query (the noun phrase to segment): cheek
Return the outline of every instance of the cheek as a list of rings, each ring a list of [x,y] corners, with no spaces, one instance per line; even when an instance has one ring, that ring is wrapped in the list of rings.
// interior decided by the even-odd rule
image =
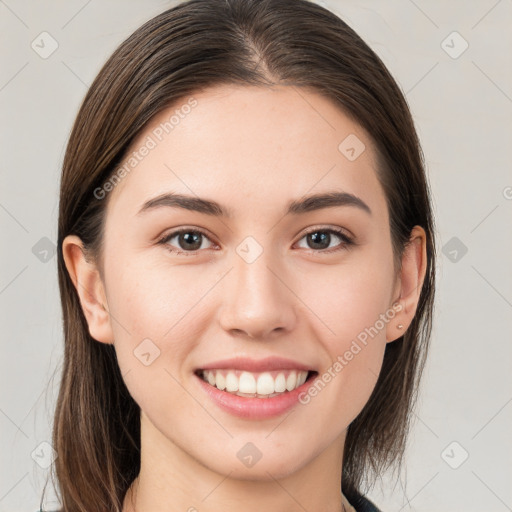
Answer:
[[[361,258],[356,254],[345,264],[320,268],[310,273],[301,278],[300,296],[307,298],[306,302],[313,315],[319,319],[324,327],[319,337],[335,349],[343,349],[348,342],[376,324],[380,334],[385,337],[385,327],[379,319],[389,308],[389,300],[392,290],[393,281],[391,260],[361,254]]]
[[[114,313],[130,333],[132,337],[152,337],[157,340],[173,336],[175,332],[180,330],[181,326],[189,322],[189,316],[198,300],[198,296],[205,293],[208,285],[197,278],[192,269],[184,267],[179,268],[165,267],[161,263],[153,261],[149,258],[144,258],[133,255],[128,260],[116,259],[116,265],[111,267],[110,280],[107,284],[109,291],[109,300],[112,304]]]
[[[116,354],[120,370],[130,394],[142,409],[172,425],[171,410],[197,408],[183,391],[179,382],[184,382],[188,371],[187,358],[201,334],[198,330],[204,323],[199,317],[204,309],[200,307],[200,298],[206,294],[212,283],[199,280],[192,273],[183,268],[173,271],[158,268],[132,256],[129,260],[116,259],[116,265],[111,265],[108,284],[109,304],[112,314],[111,321],[114,334]],[[194,410],[200,424],[201,412]]]
[[[173,373],[185,371],[182,364],[195,345],[196,341],[201,339],[201,331],[208,324],[203,320],[207,310],[205,303],[209,291],[220,278],[210,272],[199,273],[198,268],[191,265],[171,267],[161,261],[151,261],[150,258],[138,257],[132,254],[130,258],[113,258],[115,265],[111,264],[105,275],[110,276],[106,286],[109,292],[109,304],[112,314],[112,326],[121,369],[126,371],[139,361],[133,358],[146,346],[151,353],[158,354],[151,366],[172,369]]]
[[[392,260],[385,260],[374,255],[374,257],[354,259],[353,264],[341,265],[333,272],[333,267],[303,278],[301,296],[309,298],[307,304],[317,319],[316,338],[321,341],[322,347],[332,364],[322,369],[323,373],[320,378],[329,390],[324,392],[323,384],[319,384],[323,398],[317,402],[318,407],[322,401],[328,410],[336,411],[333,418],[338,414],[343,417],[355,418],[367,401],[373,390],[379,374],[386,345],[386,328],[396,312],[388,307],[393,281]]]

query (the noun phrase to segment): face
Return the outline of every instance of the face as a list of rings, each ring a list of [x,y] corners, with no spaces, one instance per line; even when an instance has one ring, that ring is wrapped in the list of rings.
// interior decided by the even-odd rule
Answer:
[[[342,453],[346,429],[366,404],[375,385],[396,311],[391,307],[399,295],[394,268],[386,198],[377,178],[374,149],[367,134],[328,100],[313,92],[290,87],[268,88],[221,86],[198,93],[158,115],[135,141],[125,161],[127,171],[109,193],[103,252],[104,286],[115,348],[126,385],[141,409],[143,434],[158,444],[161,455],[178,453],[213,471],[247,480],[283,476],[307,466],[324,453]],[[338,193],[337,200],[304,201],[306,196]],[[168,197],[171,193],[189,196],[188,208]],[[200,205],[199,198],[217,203],[217,207]]]

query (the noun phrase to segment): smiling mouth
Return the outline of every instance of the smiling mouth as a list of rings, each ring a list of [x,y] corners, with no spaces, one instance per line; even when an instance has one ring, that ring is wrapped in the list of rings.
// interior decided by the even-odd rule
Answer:
[[[270,398],[288,393],[303,385],[307,381],[312,379],[317,375],[317,371],[311,371],[288,369],[267,371],[261,372],[254,372],[232,369],[211,369],[205,370],[201,369],[196,371],[196,375],[210,385],[222,391],[242,397],[253,398]]]

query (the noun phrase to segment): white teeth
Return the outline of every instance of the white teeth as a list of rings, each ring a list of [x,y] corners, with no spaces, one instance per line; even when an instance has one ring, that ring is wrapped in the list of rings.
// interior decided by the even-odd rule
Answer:
[[[257,393],[261,395],[269,395],[275,392],[275,384],[273,379],[270,373],[263,373],[258,377],[257,386]]]
[[[202,373],[203,379],[211,385],[231,393],[241,396],[266,398],[274,396],[288,391],[292,391],[306,382],[308,371],[290,370],[278,372],[266,372],[254,374],[246,371],[226,370],[204,370]]]
[[[248,372],[244,372],[240,375],[238,389],[242,393],[250,394],[256,392],[256,382],[254,376]]]
[[[300,372],[297,378],[297,385],[295,386],[299,387],[302,383],[303,385],[307,378],[307,373],[303,372]]]
[[[297,381],[297,375],[295,372],[291,372],[288,377],[286,381],[286,389],[289,391],[293,391],[291,390],[295,389]]]
[[[275,385],[275,392],[284,392],[286,389],[286,379],[283,373],[279,373],[275,380],[274,387]]]
[[[219,372],[215,375],[214,382],[213,386],[214,385],[220,390],[224,390],[226,387],[226,381],[225,377],[220,373],[222,372]],[[213,374],[213,373],[214,372],[210,373]]]
[[[239,380],[234,373],[229,372],[226,377],[226,391],[230,392],[234,392],[238,391],[239,385]],[[209,372],[209,375],[215,375],[215,373],[213,372]],[[211,385],[216,385],[216,380],[214,377],[214,384]]]

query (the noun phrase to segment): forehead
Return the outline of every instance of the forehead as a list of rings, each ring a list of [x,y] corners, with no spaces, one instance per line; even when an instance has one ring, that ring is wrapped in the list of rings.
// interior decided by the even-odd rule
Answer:
[[[289,86],[264,87],[221,85],[188,96],[156,115],[134,141],[121,164],[127,171],[111,193],[109,203],[121,206],[126,214],[133,216],[147,199],[171,191],[215,198],[218,202],[231,204],[230,211],[259,205],[284,204],[301,196],[333,189],[355,194],[378,207],[384,205],[383,193],[377,178],[373,143],[365,131],[330,100],[313,91]]]

